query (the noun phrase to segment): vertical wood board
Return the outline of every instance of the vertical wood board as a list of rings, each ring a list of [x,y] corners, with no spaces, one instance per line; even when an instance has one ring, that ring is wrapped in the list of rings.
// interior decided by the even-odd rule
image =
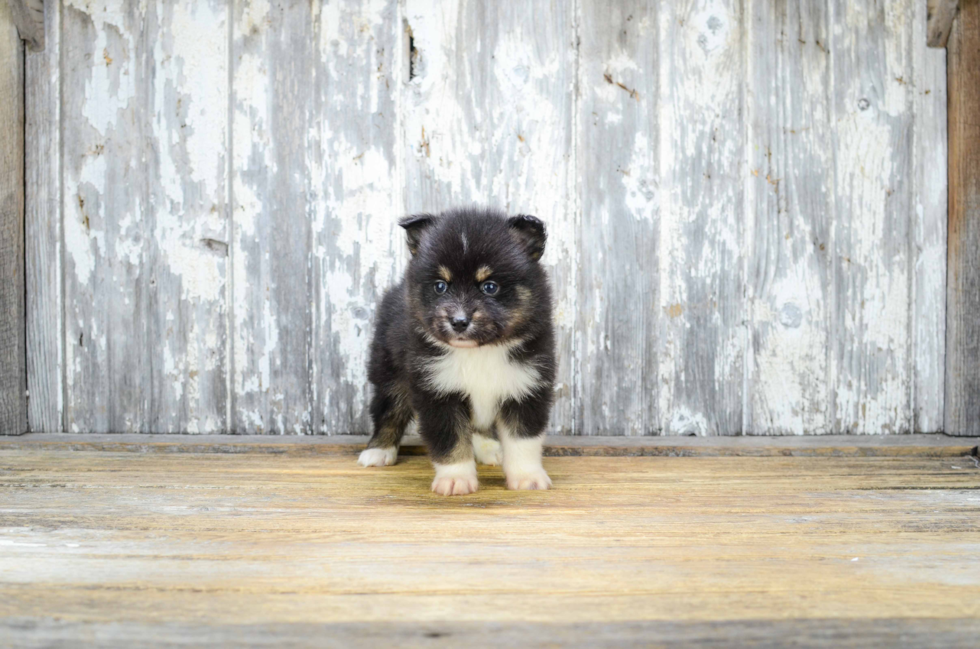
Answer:
[[[0,7],[0,122],[3,126],[0,136],[0,434],[22,434],[27,428],[25,329],[24,205],[24,48],[13,21],[10,8],[6,3]]]
[[[912,432],[911,376],[911,240],[913,215],[912,182],[915,167],[912,157],[912,35],[913,3],[909,1],[881,3],[865,0],[858,2],[832,2],[832,70],[835,170],[835,207],[832,233],[834,308],[832,334],[831,382],[835,391],[832,402],[835,432],[871,434]]]
[[[26,52],[25,125],[26,207],[25,226],[27,290],[27,361],[29,401],[28,424],[32,432],[62,432],[64,421],[64,376],[62,262],[64,253],[61,210],[61,3],[48,1],[45,5],[45,46],[42,52]]]
[[[582,220],[577,226],[577,264],[566,270],[577,274],[575,337],[576,368],[575,405],[571,412],[576,432],[601,431],[605,434],[647,435],[661,430],[659,407],[658,334],[665,314],[659,305],[660,205],[659,112],[660,94],[658,56],[659,35],[658,7],[647,2],[607,3],[587,0],[580,4],[576,122],[576,147],[585,153],[575,158],[578,181],[575,185]]]
[[[745,70],[741,4],[735,0],[715,0],[708,2],[663,3],[660,18],[660,131],[661,209],[659,297],[662,313],[658,362],[661,385],[658,410],[664,434],[737,434],[743,431],[744,354],[746,335],[743,293],[744,165],[743,79]]]
[[[834,154],[831,144],[833,127],[828,89],[831,80],[830,15],[823,1],[772,4],[766,0],[750,1],[746,23],[748,43],[747,142],[746,229],[745,252],[747,260],[746,297],[751,332],[746,349],[745,433],[819,434],[832,432],[828,354],[833,293],[830,231],[834,218]]]
[[[403,232],[396,222],[403,209],[399,179],[398,118],[398,92],[405,80],[404,34],[397,1],[326,3],[314,12],[313,89],[312,114],[306,152],[311,181],[313,291],[313,428],[314,432],[371,431],[368,407],[370,392],[366,368],[376,309],[384,290],[399,279],[405,257]]]
[[[932,433],[944,430],[944,393],[946,362],[946,286],[947,270],[946,257],[948,212],[946,52],[928,47],[925,40],[926,21],[921,14],[926,10],[921,2],[916,2],[912,36],[913,56],[913,80],[910,91],[914,94],[913,109],[913,154],[914,164],[912,216],[913,222],[912,317],[913,375],[912,380],[913,432]]]
[[[232,323],[233,375],[231,431],[239,433],[308,432],[313,423],[312,396],[313,389],[312,228],[311,172],[307,153],[313,115],[313,23],[309,4],[246,2],[236,3],[233,22],[232,123]]]
[[[949,218],[945,412],[945,432],[957,435],[980,435],[980,118],[980,2],[962,2],[961,11],[953,26],[948,52],[949,136]]]

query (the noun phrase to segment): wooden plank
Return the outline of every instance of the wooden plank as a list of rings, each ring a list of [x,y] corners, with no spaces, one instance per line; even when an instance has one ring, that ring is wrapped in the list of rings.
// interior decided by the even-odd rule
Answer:
[[[367,472],[347,458],[3,450],[0,495],[4,509],[0,627],[21,643],[65,620],[84,638],[86,629],[125,633],[198,627],[209,645],[228,644],[220,633],[243,625],[259,634],[326,624],[424,625],[435,634],[458,623],[535,624],[737,623],[762,625],[807,623],[877,633],[866,646],[888,646],[886,630],[933,621],[935,629],[949,629],[980,616],[980,566],[975,560],[980,521],[975,514],[980,472],[967,458],[663,458],[545,458],[556,487],[548,492],[507,492],[499,468],[482,468],[483,488],[472,496],[449,499],[428,492],[431,468],[425,458],[407,458],[387,469]],[[442,646],[484,645],[482,638],[449,637]],[[769,646],[798,643],[800,637],[767,637]],[[824,636],[836,646],[845,636]]]
[[[952,29],[952,25],[959,9],[959,0],[927,0],[927,22],[926,41],[929,48],[945,48]]]
[[[224,317],[225,165],[223,125],[227,117],[227,29],[223,4],[213,7],[191,2],[96,7],[68,5],[64,10],[63,74],[64,202],[67,406],[67,430],[93,432],[191,432],[225,427]]]
[[[0,131],[0,369],[0,428],[0,434],[21,434],[27,430],[25,327],[24,220],[24,49],[18,36],[9,7],[5,3],[0,9],[0,124],[5,125]]]
[[[37,432],[58,432],[63,430],[64,396],[63,265],[61,156],[61,3],[48,2],[45,17],[45,51],[26,53],[26,184],[27,361],[29,400],[28,421],[30,429]]]
[[[455,205],[491,204],[513,213],[532,213],[547,223],[549,238],[543,261],[550,269],[557,302],[556,313],[559,366],[552,426],[568,432],[583,432],[574,415],[576,390],[582,390],[576,371],[585,354],[574,345],[579,318],[577,298],[579,211],[569,188],[574,179],[573,148],[573,103],[575,95],[575,17],[569,5],[537,0],[526,3],[460,3],[450,0],[408,0],[403,8],[407,32],[411,35],[409,86],[401,100],[405,181],[404,212],[439,211]]]
[[[853,436],[839,435],[763,437],[759,436],[586,436],[552,435],[547,437],[544,452],[549,457],[585,456],[742,457],[977,457],[980,438],[954,437],[936,434],[914,434],[894,436]],[[192,436],[167,434],[149,436],[141,434],[63,434],[30,433],[0,441],[0,450],[57,450],[141,453],[248,453],[290,455],[347,455],[353,462],[368,440],[364,435],[298,436],[240,435],[231,436],[206,434]],[[423,456],[427,453],[419,435],[408,434],[402,444],[399,456]]]
[[[914,77],[910,92],[914,93],[913,113],[914,117],[913,150],[914,165],[912,218],[913,222],[913,236],[912,249],[914,262],[913,283],[912,339],[913,353],[912,399],[914,432],[935,432],[944,430],[944,398],[946,339],[946,255],[948,211],[946,53],[927,48],[924,35],[926,27],[923,3],[916,1],[912,36]]]
[[[746,111],[748,168],[746,202],[746,287],[751,326],[747,349],[745,433],[751,434],[826,434],[834,429],[828,400],[832,390],[828,382],[831,311],[833,307],[831,232],[834,207],[834,174],[831,111],[827,89],[831,80],[830,23],[826,2],[782,3],[775,8],[767,1],[750,2],[746,25],[748,32],[748,88]]]
[[[578,256],[577,313],[575,408],[571,414],[576,432],[634,435],[656,434],[660,429],[657,335],[664,315],[659,308],[660,264],[659,255],[660,187],[658,103],[660,93],[658,59],[659,40],[657,7],[647,2],[606,3],[589,0],[579,6],[578,24],[588,27],[580,31],[578,58],[578,100],[576,104],[577,189],[582,218],[577,231]]]
[[[659,411],[664,434],[724,435],[742,433],[745,335],[743,288],[744,194],[743,190],[744,124],[741,113],[744,64],[740,2],[726,0],[712,3],[665,3],[660,18],[660,107],[661,231],[659,307],[663,313],[658,364],[661,384]]]
[[[369,391],[366,369],[376,307],[385,289],[399,280],[407,254],[403,230],[396,225],[403,208],[399,156],[398,92],[407,78],[402,48],[404,31],[396,0],[315,5],[313,28],[313,100],[306,155],[311,177],[313,228],[313,338],[312,364],[314,432],[333,434],[370,432]]]
[[[980,121],[976,118],[980,109],[980,3],[965,3],[954,26],[948,49],[949,214],[945,418],[945,432],[958,435],[980,435],[980,253]]]
[[[231,236],[232,296],[232,400],[229,433],[307,432],[312,428],[313,352],[312,233],[314,213],[308,139],[314,132],[314,35],[309,6],[290,3],[247,2],[236,7],[232,28],[232,232]]]
[[[45,47],[45,19],[44,0],[7,0],[12,18],[21,39],[25,41],[27,47],[33,51],[42,51]]]
[[[124,7],[118,3],[96,6],[65,3],[62,16],[62,103],[64,275],[66,379],[65,426],[69,432],[127,432],[143,430],[146,329],[143,277],[151,270],[143,267],[143,246],[153,235],[143,226],[148,178],[141,172],[146,162],[143,149],[147,106],[142,100],[147,88],[145,69],[147,43],[141,32],[144,17],[136,6]]]
[[[835,300],[832,328],[833,344],[831,368],[835,432],[865,434],[906,433],[912,430],[911,277],[913,262],[910,247],[913,219],[912,182],[915,166],[912,144],[912,6],[911,1],[880,3],[836,1],[832,6],[833,104],[835,167],[835,213],[832,245]]]
[[[229,5],[221,0],[208,2],[160,0],[147,4],[143,27],[146,39],[145,138],[148,153],[142,169],[148,185],[141,209],[144,232],[139,290],[147,297],[141,319],[146,332],[146,358],[141,377],[146,410],[140,430],[144,432],[215,432],[227,429],[227,334],[226,286],[229,241],[227,204],[229,73]]]

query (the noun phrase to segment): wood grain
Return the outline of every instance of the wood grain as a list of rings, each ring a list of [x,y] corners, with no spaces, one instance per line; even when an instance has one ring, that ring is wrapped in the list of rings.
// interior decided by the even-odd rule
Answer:
[[[509,492],[498,469],[481,469],[482,490],[472,496],[446,500],[427,491],[432,469],[424,458],[407,458],[388,470],[368,471],[355,466],[353,458],[41,451],[4,447],[0,452],[2,494],[0,612],[6,644],[25,644],[50,635],[107,633],[106,643],[142,632],[159,643],[196,630],[217,645],[247,630],[271,640],[330,629],[316,625],[375,625],[375,634],[452,631],[457,646],[470,644],[467,635],[494,623],[498,631],[526,623],[533,633],[555,633],[558,625],[604,626],[613,639],[638,624],[727,625],[728,630],[773,639],[780,628],[851,630],[879,645],[895,628],[954,630],[980,615],[980,568],[973,559],[980,526],[976,500],[980,471],[969,458],[545,458],[556,489],[548,492]]]
[[[977,116],[980,105],[980,2],[964,1],[954,26],[948,49],[949,143],[949,228],[948,261],[945,430],[951,434],[966,435],[980,435],[980,254],[980,121]]]
[[[952,25],[959,9],[960,0],[927,0],[927,46],[933,48],[947,48],[947,43],[952,29]]]
[[[834,130],[828,93],[832,70],[829,9],[823,1],[772,4],[752,1],[747,21],[749,89],[746,108],[748,170],[746,204],[747,307],[751,318],[751,335],[746,352],[745,433],[822,434],[833,432],[829,352],[832,334],[829,326],[834,305],[831,240],[834,209],[834,157],[830,145]]]
[[[64,76],[64,234],[69,258],[65,267],[67,430],[99,431],[190,432],[225,428],[224,318],[225,182],[224,127],[227,118],[226,21],[224,9],[196,3],[153,3],[137,6],[96,8],[65,6],[63,50],[69,67]]]
[[[743,410],[744,359],[746,333],[744,299],[744,122],[742,118],[742,91],[745,66],[740,3],[733,0],[705,3],[688,1],[662,4],[660,18],[660,131],[661,205],[659,299],[662,312],[658,357],[661,429],[666,434],[718,435],[744,433]]]
[[[29,49],[33,51],[42,51],[45,46],[45,17],[44,0],[7,0],[10,15],[17,29],[19,35]]]
[[[21,434],[27,430],[26,369],[25,338],[24,201],[24,52],[9,8],[5,3],[0,9],[0,124],[4,125],[0,132],[0,369],[0,434]]]
[[[944,394],[946,355],[946,254],[948,213],[946,53],[926,47],[923,33],[925,26],[921,13],[925,10],[921,2],[916,2],[912,36],[913,59],[912,64],[914,76],[910,91],[915,95],[912,108],[914,112],[913,157],[915,168],[913,180],[912,249],[914,257],[913,283],[911,287],[913,304],[912,319],[913,374],[912,379],[913,431],[918,432],[932,432],[944,430]]]
[[[61,3],[47,2],[45,14],[45,49],[41,52],[27,51],[25,95],[26,120],[25,147],[26,187],[26,221],[25,225],[27,292],[27,375],[29,395],[28,423],[31,430],[37,432],[59,432],[64,430],[64,403],[63,258],[65,253],[62,227],[61,140]]]
[[[312,200],[307,138],[313,122],[313,27],[309,6],[292,3],[245,2],[236,5],[233,23],[232,120],[232,331],[233,366],[230,432],[304,432],[310,430],[312,414],[313,315],[311,305]]]
[[[576,379],[574,395],[573,431],[602,431],[606,434],[645,435],[661,431],[658,333],[666,316],[659,303],[660,267],[660,203],[659,114],[660,94],[658,56],[660,35],[657,4],[640,2],[610,4],[592,1],[580,3],[578,63],[578,97],[576,113],[577,148],[587,154],[576,156],[578,204],[582,215],[578,225],[576,299]]]
[[[313,86],[312,120],[307,141],[307,158],[311,180],[313,236],[312,263],[313,328],[312,377],[313,418],[307,429],[318,433],[345,431],[368,432],[372,429],[367,406],[370,397],[366,369],[376,310],[384,290],[399,280],[407,254],[402,231],[395,218],[404,211],[399,171],[399,93],[407,79],[404,32],[397,1],[347,2],[322,6],[314,13]]]
[[[912,376],[910,283],[914,267],[910,245],[913,221],[912,182],[915,168],[912,145],[912,22],[914,14],[911,2],[837,2],[832,5],[833,33],[832,110],[837,127],[833,140],[835,167],[833,254],[834,309],[831,373],[834,431],[863,434],[906,433],[912,430],[911,380]]]

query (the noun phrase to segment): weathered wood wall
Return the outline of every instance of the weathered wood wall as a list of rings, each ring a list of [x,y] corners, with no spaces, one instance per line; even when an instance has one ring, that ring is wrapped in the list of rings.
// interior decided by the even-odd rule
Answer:
[[[10,7],[4,1],[0,6],[0,434],[21,434],[27,430],[27,399],[25,339],[24,220],[24,48],[15,25]]]
[[[400,273],[406,257],[397,217],[474,201],[536,214],[548,222],[561,356],[553,429],[569,434],[798,434],[935,432],[943,427],[946,248],[945,52],[926,49],[925,2],[722,0],[669,2],[385,0],[315,3],[154,1],[90,3],[68,0],[48,6],[45,52],[28,54],[28,108],[44,118],[29,126],[29,278],[36,290],[29,306],[31,425],[33,430],[342,433],[368,431],[365,361],[378,296]]]

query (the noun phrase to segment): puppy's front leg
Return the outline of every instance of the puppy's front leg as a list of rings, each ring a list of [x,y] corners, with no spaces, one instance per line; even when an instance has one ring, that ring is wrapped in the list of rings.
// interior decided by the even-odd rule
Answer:
[[[466,402],[458,396],[450,395],[428,400],[423,404],[418,404],[420,433],[427,445],[436,473],[431,490],[442,495],[464,495],[477,492],[478,484],[476,465],[474,460],[469,408]]]
[[[503,468],[508,489],[519,490],[544,490],[552,487],[552,482],[542,464],[542,453],[544,434],[550,408],[549,394],[541,392],[519,402],[510,399],[502,405],[497,422],[497,429],[503,451]]]

